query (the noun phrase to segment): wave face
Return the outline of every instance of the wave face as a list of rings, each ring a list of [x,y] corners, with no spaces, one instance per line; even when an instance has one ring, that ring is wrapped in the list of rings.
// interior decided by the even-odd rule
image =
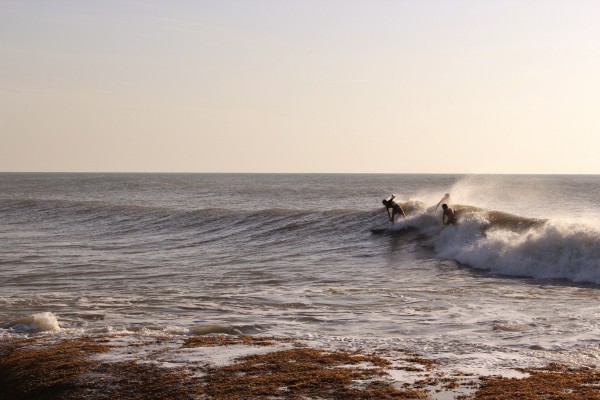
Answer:
[[[2,202],[0,210],[8,219],[13,219],[15,225],[34,224],[41,228],[38,234],[40,239],[50,236],[56,239],[68,236],[73,240],[84,239],[100,245],[118,242],[124,247],[138,248],[141,244],[149,248],[153,243],[158,248],[167,250],[185,247],[207,245],[213,243],[217,245],[231,244],[240,249],[247,245],[260,246],[275,242],[279,245],[298,241],[299,237],[306,242],[317,242],[323,239],[343,236],[350,240],[358,233],[366,233],[367,227],[379,222],[380,212],[355,210],[302,210],[290,208],[275,208],[256,210],[213,208],[191,210],[135,205],[114,205],[100,202],[39,200],[16,200]]]

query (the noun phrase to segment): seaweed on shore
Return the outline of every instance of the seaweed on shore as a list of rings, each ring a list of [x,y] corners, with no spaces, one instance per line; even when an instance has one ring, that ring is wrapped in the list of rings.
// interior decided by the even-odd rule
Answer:
[[[40,339],[16,340],[10,340],[1,344],[0,349],[0,387],[3,400],[21,400],[36,399],[40,400],[67,399],[70,393],[79,388],[77,377],[91,372],[95,364],[88,359],[90,355],[104,352],[109,348],[104,341],[85,337],[76,339],[60,341],[50,345]]]
[[[184,348],[203,347],[208,347],[227,346],[237,344],[264,346],[273,346],[278,342],[293,342],[295,339],[284,338],[270,337],[243,335],[237,336],[197,336],[186,339],[183,345]]]
[[[381,379],[386,374],[384,368],[389,366],[389,361],[379,357],[339,351],[331,352],[305,347],[242,357],[226,367],[198,367],[203,373],[200,377],[188,368],[165,368],[153,363],[131,361],[105,362],[94,360],[90,357],[109,350],[108,339],[85,337],[79,339],[61,340],[55,343],[41,338],[0,342],[0,392],[3,400],[74,400],[101,400],[124,399],[148,400],[161,399],[238,399],[259,398],[302,399],[308,398],[357,400],[369,398],[386,399],[423,399],[420,391],[394,388],[391,382]],[[186,341],[182,347],[215,346],[236,344],[255,345],[273,345],[278,339],[271,338],[233,337],[216,339],[204,337]]]
[[[206,391],[212,398],[232,400],[254,398],[275,398],[298,399],[312,398],[325,399],[419,399],[424,398],[421,391],[394,388],[390,382],[380,379],[385,373],[384,367],[389,367],[392,363],[380,357],[340,351],[331,352],[310,348],[302,348],[279,351],[243,357],[233,364],[225,367],[211,369],[208,373]]]
[[[474,395],[463,399],[490,400],[540,400],[544,399],[577,400],[584,399],[589,400],[600,399],[600,370],[591,368],[572,368],[557,364],[551,364],[542,368],[527,368],[519,370],[530,375],[524,378],[509,378],[497,376],[480,378],[480,387]]]
[[[27,339],[11,339],[0,341],[0,399],[5,400],[103,400],[126,399],[147,400],[164,399],[227,400],[250,399],[333,399],[348,400],[371,399],[424,399],[442,391],[460,400],[556,400],[600,399],[600,370],[592,368],[571,368],[563,365],[551,364],[543,368],[529,368],[520,370],[528,376],[520,378],[474,376],[456,371],[449,375],[436,369],[437,363],[414,354],[398,358],[400,366],[379,355],[369,354],[359,351],[330,351],[304,346],[296,341],[284,338],[241,336],[212,336],[188,338],[184,341],[161,338],[126,343],[122,348],[128,354],[135,354],[134,349],[165,344],[177,354],[177,350],[189,351],[196,347],[217,347],[231,345],[260,346],[273,346],[278,343],[294,343],[292,348],[273,350],[236,358],[231,364],[223,366],[209,365],[201,361],[167,367],[149,359],[110,361],[95,356],[120,346],[112,343],[109,337],[84,337],[76,339],[54,339],[41,336]],[[391,380],[388,371],[396,369],[408,370],[416,367],[423,378],[412,383]],[[158,346],[154,351],[160,355],[167,348]]]

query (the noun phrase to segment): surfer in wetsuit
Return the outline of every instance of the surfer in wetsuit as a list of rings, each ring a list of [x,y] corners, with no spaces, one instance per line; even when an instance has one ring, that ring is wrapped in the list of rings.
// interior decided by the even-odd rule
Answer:
[[[457,219],[454,212],[451,208],[450,209],[446,203],[442,204],[443,213],[442,217],[442,221],[444,225],[455,224],[457,221]]]
[[[395,195],[392,195],[390,199],[386,201],[386,199],[382,200],[382,204],[386,207],[387,214],[389,219],[392,223],[393,224],[397,215],[401,215],[403,219],[405,216],[405,214],[399,204],[394,201]],[[390,209],[392,210],[390,214]]]

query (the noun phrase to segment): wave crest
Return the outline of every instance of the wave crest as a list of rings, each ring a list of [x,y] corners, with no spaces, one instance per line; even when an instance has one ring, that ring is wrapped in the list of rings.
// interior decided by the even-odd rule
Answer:
[[[57,317],[52,312],[43,312],[34,314],[11,321],[3,325],[2,328],[11,330],[17,332],[60,332],[61,328],[59,325]]]
[[[465,205],[454,206],[459,219],[459,224],[441,227],[441,214],[424,213],[411,217],[406,223],[418,229],[422,233],[429,236],[434,249],[439,256],[457,261],[475,268],[487,270],[498,274],[529,277],[540,279],[565,279],[575,282],[600,284],[600,229],[581,223],[567,223],[541,219],[523,217],[494,210],[488,210]]]

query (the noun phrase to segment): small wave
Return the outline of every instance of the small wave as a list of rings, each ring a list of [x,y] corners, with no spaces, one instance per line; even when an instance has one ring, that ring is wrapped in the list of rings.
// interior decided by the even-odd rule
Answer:
[[[515,321],[507,321],[501,320],[503,321],[492,321],[492,330],[498,332],[509,332],[520,333],[530,331],[536,328],[536,325],[532,323],[527,323]]]
[[[263,332],[265,330],[263,327],[256,325],[244,325],[240,326],[222,325],[218,325],[212,324],[210,325],[203,325],[190,328],[189,332],[194,335],[226,334],[232,335],[251,334],[255,334]]]
[[[57,317],[52,312],[43,312],[30,315],[1,325],[3,329],[9,329],[12,331],[20,333],[35,332],[60,332],[61,328],[59,325]]]

